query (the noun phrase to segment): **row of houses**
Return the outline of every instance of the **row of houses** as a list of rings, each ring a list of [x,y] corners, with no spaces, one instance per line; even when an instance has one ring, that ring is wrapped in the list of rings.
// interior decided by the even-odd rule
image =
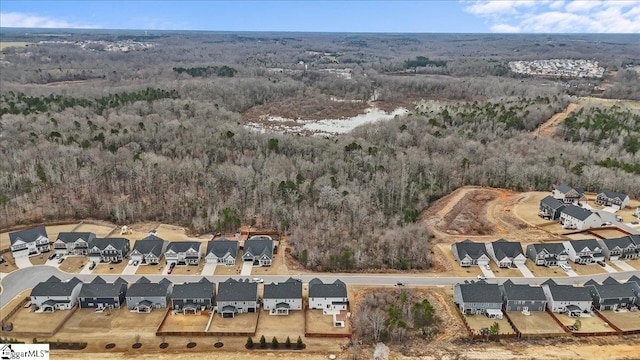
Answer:
[[[589,264],[601,262],[608,260],[632,260],[640,257],[640,235],[630,235],[617,238],[570,240],[562,242],[553,242],[529,244],[524,252],[520,242],[510,242],[504,239],[500,239],[490,243],[474,242],[469,239],[452,244],[451,249],[457,262],[463,267],[488,265],[491,259],[501,268],[506,268],[524,264],[527,258],[531,259],[536,265],[550,267],[566,264],[569,260],[577,264]]]
[[[239,241],[224,239],[213,240],[205,243],[198,241],[180,241],[168,242],[152,234],[134,243],[133,249],[130,249],[130,241],[125,238],[97,238],[94,233],[86,232],[61,232],[52,244],[53,249],[57,255],[66,255],[87,256],[91,262],[115,263],[120,262],[130,253],[131,259],[143,265],[154,265],[159,264],[164,254],[166,264],[187,265],[198,265],[202,258],[208,263],[217,263],[229,266],[235,265],[239,247]],[[15,258],[37,255],[51,250],[45,227],[39,227],[30,229],[9,233],[11,250]],[[253,261],[255,266],[270,266],[276,249],[276,244],[270,236],[258,235],[252,237],[244,242],[242,261]],[[203,248],[206,243],[206,249],[203,256]]]
[[[455,284],[454,289],[454,301],[463,314],[483,314],[490,318],[502,318],[504,312],[539,312],[548,310],[555,313],[565,313],[570,316],[579,316],[584,313],[591,313],[594,308],[602,311],[624,309],[636,310],[640,305],[640,278],[633,276],[627,281],[623,283],[609,277],[600,284],[591,279],[582,286],[560,285],[550,279],[538,286],[524,285],[515,284],[510,280],[505,281],[502,285],[487,283],[483,281]]]
[[[188,314],[197,314],[203,311],[215,311],[225,318],[233,317],[237,314],[257,312],[261,306],[272,315],[288,315],[290,310],[303,310],[302,282],[298,279],[290,278],[284,282],[265,284],[261,302],[258,291],[258,283],[254,282],[236,280],[231,278],[216,285],[203,277],[199,281],[176,284],[165,278],[155,284],[143,276],[129,286],[126,280],[119,278],[112,283],[108,283],[102,278],[98,276],[88,283],[83,283],[75,277],[65,282],[54,276],[40,283],[31,290],[30,299],[35,310],[41,312],[70,309],[77,304],[81,308],[89,308],[98,310],[120,308],[126,303],[129,310],[144,313],[148,313],[155,309],[170,307],[175,313]],[[316,278],[309,282],[309,309],[322,309],[324,314],[337,314],[347,309],[348,304],[346,284],[339,280],[326,284]]]
[[[551,197],[559,200],[565,204],[576,204],[586,200],[585,191],[581,188],[575,188],[566,184],[558,184],[560,185],[555,185]],[[598,193],[595,200],[595,204],[608,207],[613,207],[617,209],[623,209],[629,205],[630,199],[627,194],[620,193],[609,190],[603,190]]]

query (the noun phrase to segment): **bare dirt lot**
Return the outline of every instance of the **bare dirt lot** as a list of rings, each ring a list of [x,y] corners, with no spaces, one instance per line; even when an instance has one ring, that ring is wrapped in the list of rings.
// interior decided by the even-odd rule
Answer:
[[[557,277],[568,276],[567,273],[558,267],[551,267],[539,266],[535,265],[533,261],[527,261],[525,264],[530,271],[537,277],[544,277],[542,278],[551,277]]]
[[[215,315],[207,332],[228,333],[235,333],[240,332],[247,333],[251,333],[255,332],[258,321],[259,313],[244,313],[242,314],[237,314],[232,318],[223,318],[218,314]],[[269,334],[265,334],[266,337]]]
[[[601,313],[606,319],[610,321],[616,326],[622,330],[625,331],[640,330],[640,311],[630,312],[623,312],[605,311]]]
[[[118,275],[122,274],[122,272],[127,265],[127,263],[126,258],[125,260],[117,264],[107,263],[98,263],[94,270],[94,273],[99,274]]]
[[[185,266],[176,266],[173,271],[172,274],[177,275],[199,275],[201,274],[204,267],[204,263],[203,259],[197,266],[193,266],[189,265]]]
[[[202,332],[206,331],[206,327],[210,317],[210,312],[202,312],[196,315],[188,314],[185,315],[181,314],[175,314],[170,310],[164,323],[160,329],[160,331],[167,332]]]
[[[220,264],[217,265],[215,270],[214,275],[227,275],[231,276],[235,275],[239,275],[241,272],[243,262],[240,260],[241,256],[239,251],[239,253],[237,258],[238,260],[234,266],[227,266]]]
[[[307,332],[311,333],[334,334],[351,334],[351,328],[349,320],[345,327],[337,327],[333,326],[333,315],[323,315],[322,310],[306,310],[306,320]]]
[[[104,225],[85,223],[80,224],[74,231],[79,232],[91,232],[95,234],[99,238],[105,237],[109,234],[115,229],[115,225],[110,226],[106,224]],[[114,234],[119,236],[119,232],[115,231]]]
[[[585,332],[589,333],[594,332],[605,333],[616,332],[612,328],[608,326],[605,321],[597,316],[587,317],[579,317],[581,318],[570,317],[564,314],[554,314],[565,326],[573,326],[578,318],[581,323],[581,327],[579,331],[575,332]]]
[[[578,104],[570,103],[564,111],[555,114],[544,123],[534,132],[534,136],[554,136],[556,132],[557,128],[566,118],[570,113],[574,111],[578,108]]]
[[[18,268],[15,263],[15,260],[11,252],[8,252],[1,255],[2,257],[5,261],[1,264],[0,265],[0,272],[7,273],[18,269]]]
[[[13,323],[14,327],[13,332],[34,333],[44,333],[51,332],[64,321],[64,318],[68,315],[71,310],[59,310],[52,313],[37,313],[31,310],[31,308],[20,308],[15,314],[10,317],[8,321]],[[2,336],[12,336],[9,331]]]
[[[467,322],[469,326],[474,334],[481,334],[480,331],[482,329],[491,327],[493,323],[498,323],[499,329],[500,334],[515,334],[514,330],[508,322],[506,318],[500,319],[490,319],[483,315],[480,314],[476,315],[464,315]]]
[[[288,335],[293,343],[299,335],[304,339],[304,330],[305,316],[303,310],[293,310],[288,313],[290,314],[285,316],[271,315],[270,316],[268,311],[261,310],[261,311],[256,330],[256,336],[265,335],[269,340],[275,335],[282,343]]]
[[[524,315],[520,312],[509,312],[508,315],[518,331],[525,335],[530,334],[534,335],[543,334],[562,334],[563,332],[562,328],[558,325],[548,313],[544,312],[531,312],[530,315]]]
[[[162,275],[165,266],[163,260],[160,261],[162,262],[156,265],[141,265],[137,268],[136,273],[136,274],[145,275]]]
[[[59,266],[59,270],[69,273],[79,273],[82,269],[89,261],[88,257],[82,256],[70,256],[65,258],[65,259]]]

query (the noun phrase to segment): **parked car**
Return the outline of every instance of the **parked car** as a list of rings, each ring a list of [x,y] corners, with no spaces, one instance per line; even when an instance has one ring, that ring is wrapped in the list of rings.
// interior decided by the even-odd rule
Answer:
[[[559,267],[566,271],[571,271],[572,269],[569,265],[565,264],[560,264]]]
[[[139,263],[138,259],[137,261],[136,259],[133,263],[134,266],[137,266]]]
[[[491,270],[490,265],[488,264],[486,264],[485,267],[487,270]]]
[[[175,268],[176,264],[175,262],[173,263],[171,263],[170,268],[171,269]]]
[[[487,280],[487,277],[484,275],[478,275],[477,278],[479,280]]]
[[[171,274],[173,270],[173,267],[171,267],[167,270],[167,274]]]
[[[265,281],[261,278],[253,278],[252,281],[258,283],[262,283]]]
[[[58,259],[58,264],[60,264],[64,261],[64,257],[63,259],[62,257]]]
[[[597,264],[603,267],[607,266],[606,265],[604,261],[597,261]]]
[[[93,261],[89,267],[89,270],[93,270],[96,266],[96,263],[94,262]]]
[[[55,257],[56,259],[57,254],[55,253],[53,253],[49,255],[48,258],[50,260],[54,259]]]

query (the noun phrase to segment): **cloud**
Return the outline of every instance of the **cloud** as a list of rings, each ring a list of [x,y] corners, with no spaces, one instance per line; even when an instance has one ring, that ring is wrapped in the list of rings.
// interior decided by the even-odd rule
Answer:
[[[471,2],[464,1],[466,12],[484,19],[491,32],[554,33],[640,33],[640,0],[596,1],[575,0],[571,1],[512,1],[490,0],[479,0]]]
[[[0,24],[4,27],[33,28],[96,28],[99,26],[93,25],[79,24],[66,21],[67,20],[43,16],[14,12],[9,12],[7,13],[0,13]]]

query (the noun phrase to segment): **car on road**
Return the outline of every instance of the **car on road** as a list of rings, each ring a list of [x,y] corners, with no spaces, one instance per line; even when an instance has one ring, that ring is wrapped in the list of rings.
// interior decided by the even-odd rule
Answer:
[[[55,257],[56,259],[57,254],[55,253],[53,253],[49,255],[48,258],[50,260],[54,259]]]
[[[632,221],[631,223],[632,225],[636,225],[640,224],[640,222],[638,221]]]
[[[478,275],[477,278],[479,280],[487,280],[487,276],[483,275]]]
[[[261,278],[254,278],[253,277],[252,282],[260,283],[262,283],[265,281]]]
[[[405,283],[398,281],[396,284],[396,286],[405,286]]]
[[[61,264],[64,260],[64,258],[62,257],[58,259],[58,264]]]
[[[93,270],[96,266],[96,263],[94,262],[93,261],[89,267],[89,270]]]

